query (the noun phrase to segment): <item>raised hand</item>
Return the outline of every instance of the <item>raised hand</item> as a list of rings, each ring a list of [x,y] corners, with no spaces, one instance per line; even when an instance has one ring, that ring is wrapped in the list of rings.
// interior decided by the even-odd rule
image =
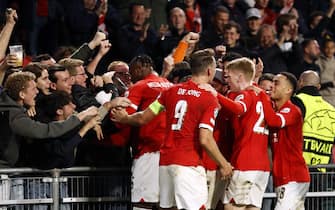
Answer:
[[[202,84],[198,85],[199,88],[207,91],[211,93],[216,97],[217,97],[217,92],[210,84],[206,83],[207,84]]]
[[[105,34],[102,32],[98,31],[98,33],[97,31],[94,37],[88,44],[88,45],[90,49],[94,49],[101,44],[102,41],[106,39],[106,34]]]
[[[16,54],[8,54],[5,59],[5,61],[6,65],[12,67],[16,67],[19,60],[19,59]]]
[[[247,86],[246,90],[253,90],[257,95],[261,92],[264,91],[264,90],[254,85],[252,85],[248,87]]]
[[[108,110],[115,108],[125,108],[131,105],[131,101],[128,98],[124,97],[117,97],[108,102],[104,103],[104,105],[103,106]]]
[[[97,139],[99,140],[103,139],[103,136],[101,128],[99,124],[101,123],[101,120],[99,116],[94,116],[96,117],[93,117],[85,123],[83,127],[80,129],[79,134],[82,138],[90,129],[94,128],[95,131],[97,135]]]
[[[257,60],[259,62],[256,62],[256,59],[254,59],[252,60],[255,65],[255,82],[258,82],[258,80],[261,76],[263,72],[264,66],[262,59],[259,56]]]
[[[78,117],[80,121],[83,121],[87,119],[91,119],[93,117],[98,115],[98,108],[94,107],[96,106],[92,106],[83,111],[77,114],[77,118]]]
[[[131,105],[131,101],[128,98],[124,97],[117,97],[115,98],[111,101],[113,109],[115,107],[120,107],[125,108]]]
[[[15,10],[11,8],[7,8],[6,13],[6,23],[13,24],[15,24],[16,23],[18,19],[18,14],[17,16],[16,10]]]
[[[109,71],[111,72],[107,72],[102,75],[102,77],[104,84],[113,83],[113,80],[112,79],[115,73],[115,71]]]
[[[128,114],[124,108],[113,108],[111,111],[112,116],[111,120],[115,122],[124,123],[127,121],[128,115]]]
[[[183,40],[187,42],[189,44],[196,44],[199,40],[200,37],[198,33],[190,32],[188,34],[183,37]]]
[[[172,55],[171,54],[167,56],[166,56],[163,61],[163,67],[161,76],[167,78],[170,73],[173,69],[174,65],[174,59]]]
[[[96,75],[96,77],[95,75],[92,79],[91,77],[91,84],[95,87],[103,87],[104,83],[103,77],[101,76]]]
[[[150,26],[150,23],[145,23],[147,24],[143,25],[141,33],[141,37],[139,38],[142,43],[147,37],[147,32]]]
[[[104,56],[110,49],[112,45],[109,41],[110,40],[104,40],[100,42],[100,48],[98,53],[102,56]]]
[[[226,46],[222,45],[219,45],[215,46],[215,52],[217,56],[217,57],[221,57],[225,55],[226,53]]]
[[[335,0],[330,0],[329,2],[329,6],[331,9],[335,9]]]

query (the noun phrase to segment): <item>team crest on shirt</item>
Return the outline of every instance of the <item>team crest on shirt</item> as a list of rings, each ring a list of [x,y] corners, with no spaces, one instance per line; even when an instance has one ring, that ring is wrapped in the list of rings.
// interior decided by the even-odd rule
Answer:
[[[279,112],[282,113],[289,113],[290,111],[290,107],[289,109],[288,107],[283,109]]]

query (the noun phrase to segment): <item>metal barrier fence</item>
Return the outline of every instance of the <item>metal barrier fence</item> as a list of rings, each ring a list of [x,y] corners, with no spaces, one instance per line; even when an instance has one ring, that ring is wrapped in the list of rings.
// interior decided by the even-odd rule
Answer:
[[[77,167],[76,168],[60,169],[56,169],[44,171],[28,168],[0,169],[0,210],[60,210],[92,210],[96,209],[103,210],[126,210],[131,209],[130,194],[130,170],[126,169]]]
[[[305,207],[306,210],[335,210],[335,164],[330,164],[326,165],[317,165],[309,167],[311,180],[309,191],[306,196]],[[270,210],[274,208],[276,198],[276,194],[273,192],[266,192],[264,197],[262,210]],[[326,169],[326,172],[322,172],[317,169],[320,168]]]
[[[97,209],[102,210],[126,210],[131,209],[130,194],[131,176],[129,168],[119,169],[109,168],[75,167],[77,168],[60,169],[56,169],[45,171],[27,168],[0,169],[0,210],[75,210],[93,210]],[[310,189],[307,195],[305,206],[307,210],[331,210],[335,209],[335,165],[319,165],[310,167],[311,181]],[[265,193],[263,210],[272,210],[276,196],[274,191]],[[316,168],[326,168],[327,172],[320,172]]]

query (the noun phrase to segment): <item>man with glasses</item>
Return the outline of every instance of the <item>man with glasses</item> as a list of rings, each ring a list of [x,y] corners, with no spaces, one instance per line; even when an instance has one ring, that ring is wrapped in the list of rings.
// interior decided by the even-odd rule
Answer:
[[[71,76],[73,81],[72,90],[72,94],[74,102],[77,107],[75,110],[80,111],[90,106],[94,106],[99,107],[107,101],[102,102],[100,103],[95,97],[99,91],[104,91],[107,93],[111,93],[108,102],[112,98],[118,95],[118,91],[114,85],[113,85],[111,80],[105,84],[99,76],[88,75],[83,65],[83,61],[76,59],[69,58],[65,58],[59,61],[62,66],[66,68]],[[94,85],[93,92],[91,88],[87,88],[90,81],[92,81]]]
[[[78,146],[77,153],[77,164],[80,165],[109,166],[113,161],[110,155],[115,153],[113,149],[106,143],[99,141],[109,134],[111,125],[108,117],[105,117],[108,113],[112,99],[119,95],[117,88],[112,82],[112,77],[107,75],[103,81],[101,77],[90,74],[83,66],[83,61],[78,59],[68,58],[64,58],[58,62],[67,69],[72,77],[73,82],[72,89],[72,93],[73,101],[76,106],[76,111],[80,111],[92,106],[99,107],[99,114],[101,117],[102,121],[101,125],[97,125],[94,129],[96,132],[96,137],[91,135],[89,141],[84,141]],[[103,100],[98,100],[97,95],[101,93],[107,95]],[[100,82],[100,86],[96,84]]]

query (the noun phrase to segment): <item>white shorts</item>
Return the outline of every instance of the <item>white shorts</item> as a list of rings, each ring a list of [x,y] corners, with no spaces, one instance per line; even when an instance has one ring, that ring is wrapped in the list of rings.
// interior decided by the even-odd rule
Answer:
[[[219,175],[217,170],[208,170],[206,171],[207,177],[208,195],[208,199],[206,205],[207,209],[216,209],[216,207],[218,203],[221,199],[222,198],[228,183],[228,181],[222,180]]]
[[[277,202],[275,208],[275,210],[304,210],[304,204],[305,198],[309,188],[310,183],[306,183],[288,182],[290,183],[275,188],[275,191],[277,195]]]
[[[263,196],[268,182],[269,172],[261,171],[244,171],[234,170],[232,177],[229,182],[228,186],[224,194],[223,199],[224,204],[232,203],[240,205],[251,205],[256,207],[261,208],[262,204]]]
[[[189,166],[171,165],[166,166],[160,166],[159,169],[160,177],[159,181],[160,185],[160,208],[166,208],[177,207],[178,209],[197,210],[204,208],[206,203],[208,194],[207,190],[205,169],[201,166],[193,167]]]
[[[131,197],[132,195],[131,201],[134,203],[140,202],[157,203],[159,202],[159,152],[154,152],[152,153],[146,153],[141,156],[137,159],[133,159],[132,172],[132,178]]]

